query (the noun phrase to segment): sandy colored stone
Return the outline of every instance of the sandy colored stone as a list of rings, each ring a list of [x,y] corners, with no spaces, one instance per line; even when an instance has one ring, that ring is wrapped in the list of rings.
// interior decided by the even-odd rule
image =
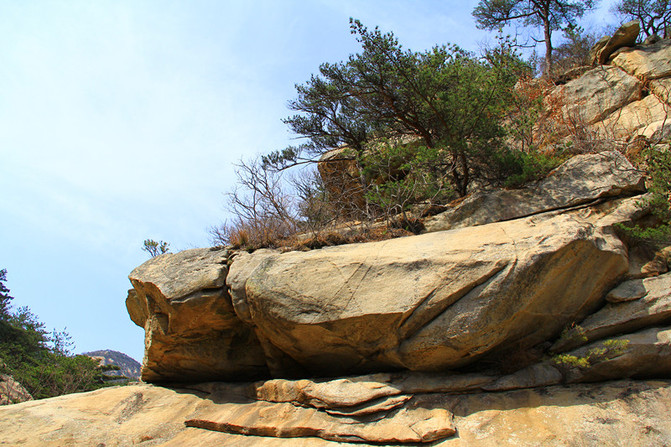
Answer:
[[[577,125],[588,125],[602,120],[612,113],[633,101],[640,99],[641,83],[637,78],[614,66],[598,66],[587,72],[582,76],[552,90],[546,100],[546,104],[551,107],[561,107],[561,114],[563,121]]]
[[[489,223],[523,217],[539,213],[583,204],[597,199],[625,194],[641,193],[644,189],[644,178],[641,172],[636,170],[623,155],[618,152],[612,151],[595,154],[587,154],[573,157],[550,173],[545,179],[520,189],[511,190],[503,189],[473,194],[453,209],[426,219],[425,226],[428,232],[445,230]]]
[[[645,46],[640,46],[626,51],[622,51],[613,58],[612,64],[640,79],[653,80],[663,78],[671,77],[671,40],[664,39],[654,44]]]
[[[624,302],[610,303],[581,322],[551,347],[553,352],[562,352],[580,345],[622,333],[632,332],[645,327],[661,324],[671,319],[671,273],[642,280],[640,284],[645,289],[644,296],[638,299]]]
[[[511,342],[533,345],[556,335],[568,323],[591,311],[616,279],[628,269],[623,245],[613,234],[590,221],[594,216],[570,214],[543,216],[385,241],[326,248],[319,250],[268,255],[252,270],[245,269],[244,294],[251,319],[259,331],[277,348],[315,374],[353,374],[391,367],[422,371],[448,369],[471,363],[479,357]],[[234,273],[237,268],[235,260],[230,267]]]
[[[288,380],[278,379],[259,382],[253,386],[253,394],[256,399],[273,402],[293,402],[317,408],[336,408],[357,406],[374,400],[398,395],[402,392],[396,388],[377,381],[368,381],[364,379],[352,380],[343,378],[339,379],[322,381],[304,380]]]
[[[184,419],[206,401],[192,394],[186,394],[148,385],[132,385],[102,389],[94,392],[74,394],[8,406],[0,409],[0,445],[45,447],[80,446],[104,446],[160,445],[184,430]]]
[[[641,382],[621,381],[601,384],[565,385],[530,390],[440,397],[436,399],[439,403],[454,412],[458,435],[435,445],[442,447],[472,447],[511,446],[517,447],[562,446],[598,447],[609,446],[662,446],[671,444],[671,427],[668,422],[668,416],[671,412],[671,389],[668,381]]]
[[[667,119],[669,115],[669,105],[663,102],[655,95],[649,95],[641,100],[632,102],[619,109],[601,121],[590,126],[598,138],[605,139],[627,141],[634,136],[641,135],[651,140],[668,133],[671,126],[671,119]]]
[[[522,369],[512,374],[501,377],[494,382],[483,386],[483,390],[488,391],[501,391],[541,387],[559,384],[564,380],[564,376],[555,366],[550,363],[539,363]]]
[[[640,25],[638,20],[634,20],[629,22],[622,24],[603,46],[596,51],[595,62],[599,64],[606,64],[613,53],[620,48],[634,46],[640,30]]]
[[[236,434],[285,438],[317,437],[333,441],[381,443],[428,443],[451,436],[455,433],[451,412],[442,409],[404,408],[371,420],[346,417],[335,417],[313,408],[300,407],[287,403],[256,402],[242,406],[238,404],[219,404],[216,409],[199,411],[195,418],[186,421],[187,426]]]
[[[127,307],[132,320],[145,329],[145,353],[142,370],[142,379],[146,381],[188,381],[249,379],[268,376],[268,372],[262,348],[252,329],[243,323],[235,313],[225,283],[229,253],[226,249],[209,248],[186,250],[176,254],[165,254],[151,259],[134,270],[129,277],[134,289],[128,294]]]
[[[490,393],[417,395],[414,400],[416,407],[430,413],[437,410],[454,415],[452,423],[457,430],[456,435],[435,442],[431,445],[449,447],[575,445],[600,447],[606,445],[668,445],[671,441],[671,425],[667,416],[671,413],[671,382],[667,380],[651,381],[625,381],[594,384],[566,385],[535,389]],[[0,407],[0,429],[2,445],[31,447],[90,446],[122,447],[134,445],[151,446],[319,447],[368,446],[373,445],[359,439],[357,443],[328,441],[317,437],[293,438],[278,438],[240,435],[186,427],[184,422],[208,411],[239,405],[234,421],[249,410],[249,401],[234,393],[213,396],[205,393],[171,389],[150,385],[131,385]],[[415,430],[426,433],[440,426],[423,427],[420,422],[414,425]],[[270,408],[269,413],[279,414],[278,408]],[[248,422],[260,422],[255,414]]]
[[[582,368],[572,367],[567,367],[566,378],[567,382],[600,382],[631,377],[668,377],[671,373],[671,330],[667,328],[658,328],[654,327],[633,333],[629,333],[590,344],[568,353],[578,358],[589,357],[589,367]]]
[[[31,400],[33,399],[30,393],[18,382],[10,375],[0,374],[0,405],[5,405],[19,403]]]

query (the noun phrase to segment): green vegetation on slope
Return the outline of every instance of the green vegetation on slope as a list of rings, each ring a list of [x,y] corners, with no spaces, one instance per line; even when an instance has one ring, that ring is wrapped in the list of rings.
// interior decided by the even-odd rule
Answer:
[[[44,398],[82,391],[89,391],[104,386],[109,378],[105,373],[107,368],[99,367],[98,362],[87,356],[71,354],[69,350],[71,346],[70,337],[65,331],[47,332],[43,323],[25,306],[12,311],[10,303],[13,298],[5,284],[7,280],[7,271],[3,268],[0,272],[0,373],[11,375],[29,391],[35,399]]]

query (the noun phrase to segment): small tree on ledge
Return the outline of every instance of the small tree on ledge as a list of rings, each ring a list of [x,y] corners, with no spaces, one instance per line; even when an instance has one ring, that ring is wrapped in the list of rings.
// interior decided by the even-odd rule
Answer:
[[[169,253],[169,243],[162,241],[155,241],[151,239],[146,239],[143,243],[142,249],[147,252],[152,256],[150,257],[155,257],[161,254]]]

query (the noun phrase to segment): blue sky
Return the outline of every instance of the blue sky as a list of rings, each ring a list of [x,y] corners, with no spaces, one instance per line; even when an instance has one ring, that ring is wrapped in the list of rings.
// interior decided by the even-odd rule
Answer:
[[[359,49],[347,26],[350,17],[395,33],[404,47],[419,51],[440,43],[455,43],[474,52],[494,35],[476,29],[470,13],[478,1],[366,0],[130,1],[0,1],[0,268],[6,268],[15,306],[28,306],[49,328],[68,329],[79,352],[112,348],[142,360],[143,332],[128,319],[124,304],[130,271],[149,257],[141,248],[144,238],[169,241],[173,250],[208,246],[207,228],[224,220],[223,194],[233,186],[234,161],[287,146],[293,137],[281,120],[289,114],[285,103],[294,97],[294,84],[306,81],[322,62],[338,62]],[[602,12],[585,19],[596,27],[603,26],[609,14]]]

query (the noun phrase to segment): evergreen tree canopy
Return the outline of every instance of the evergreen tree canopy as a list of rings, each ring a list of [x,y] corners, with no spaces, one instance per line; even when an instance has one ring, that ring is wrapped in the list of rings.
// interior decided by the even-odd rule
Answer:
[[[392,33],[383,33],[377,28],[369,30],[358,21],[350,19],[350,29],[362,46],[362,52],[353,55],[345,62],[320,65],[319,75],[313,75],[305,84],[297,85],[297,98],[289,103],[289,107],[299,113],[284,120],[294,132],[308,139],[306,144],[266,156],[263,161],[268,165],[280,166],[287,162],[295,162],[304,152],[313,157],[331,148],[347,145],[357,153],[362,153],[368,143],[382,137],[412,136],[421,139],[428,148],[440,148],[443,152],[444,168],[450,173],[455,190],[463,196],[473,175],[483,172],[481,166],[500,146],[504,132],[500,118],[512,93],[512,87],[526,67],[506,42],[480,59],[454,45],[440,45],[422,53],[403,49]]]
[[[553,49],[552,38],[553,31],[560,29],[564,25],[575,25],[575,19],[581,17],[585,12],[595,6],[597,0],[481,0],[472,13],[479,28],[484,29],[499,29],[515,21],[519,21],[525,26],[542,27],[544,39],[538,41],[545,42],[546,51],[545,58],[546,75],[550,75],[552,71],[552,53]]]

